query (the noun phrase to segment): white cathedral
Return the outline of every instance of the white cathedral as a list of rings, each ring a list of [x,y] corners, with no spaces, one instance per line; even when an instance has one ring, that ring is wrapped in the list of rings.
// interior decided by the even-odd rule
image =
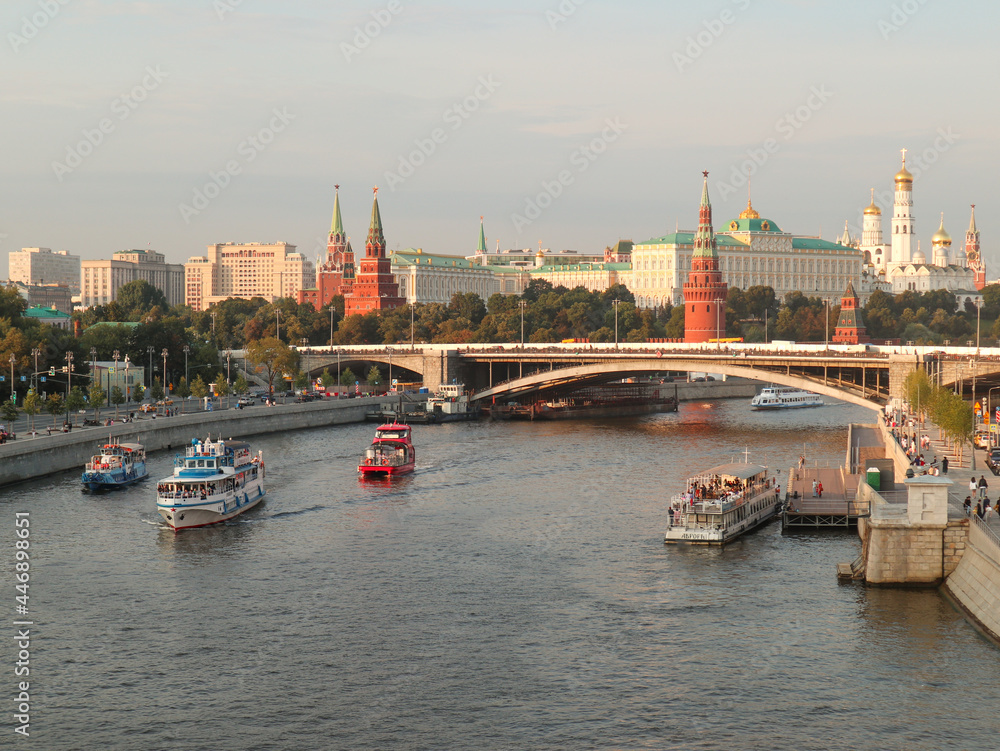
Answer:
[[[916,237],[912,198],[913,176],[906,168],[906,150],[903,149],[902,169],[894,176],[895,185],[891,241],[887,244],[883,242],[882,210],[875,202],[873,189],[871,203],[864,211],[861,241],[851,238],[846,228],[841,244],[849,244],[863,252],[866,269],[873,279],[883,282],[880,286],[895,294],[909,290],[921,292],[943,289],[953,291],[960,305],[969,302],[979,304],[982,289],[985,284],[985,269],[980,251],[979,232],[976,228],[974,206],[963,249],[952,247],[952,238],[944,228],[943,213],[939,228],[931,238],[931,257],[929,262]]]

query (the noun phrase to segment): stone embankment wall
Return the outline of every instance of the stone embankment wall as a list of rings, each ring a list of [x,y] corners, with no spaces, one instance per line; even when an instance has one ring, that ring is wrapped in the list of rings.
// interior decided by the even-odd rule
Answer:
[[[219,436],[244,438],[251,435],[364,421],[366,412],[379,403],[379,398],[316,401],[304,404],[279,405],[274,407],[256,406],[240,410],[231,409],[180,415],[168,418],[146,419],[126,424],[116,424],[109,428],[95,428],[32,438],[21,437],[0,447],[0,486],[71,469],[83,470],[84,465],[97,451],[98,444],[105,441],[109,436],[122,442],[136,441],[145,445],[147,451],[176,448],[189,444],[193,437]]]
[[[964,553],[956,568],[945,583],[945,589],[962,610],[989,636],[995,640],[1000,640],[1000,539],[983,523],[975,519],[970,522]]]

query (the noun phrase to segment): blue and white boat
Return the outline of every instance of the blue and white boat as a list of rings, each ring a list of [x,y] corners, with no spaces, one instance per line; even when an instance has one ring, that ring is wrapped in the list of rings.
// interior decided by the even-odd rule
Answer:
[[[817,394],[800,389],[783,387],[766,387],[750,401],[752,408],[756,410],[773,410],[824,406],[822,398]]]
[[[148,475],[145,464],[145,452],[143,444],[133,443],[118,443],[110,442],[100,447],[100,453],[94,456],[86,465],[81,479],[85,489],[92,491],[118,489],[146,479]]]
[[[261,451],[254,457],[248,442],[220,439],[213,441],[209,438],[204,441],[194,439],[183,456],[175,457],[173,475],[159,481],[157,487],[157,510],[169,526],[175,530],[206,526],[223,522],[247,511],[262,501],[265,495],[263,481],[265,473]]]

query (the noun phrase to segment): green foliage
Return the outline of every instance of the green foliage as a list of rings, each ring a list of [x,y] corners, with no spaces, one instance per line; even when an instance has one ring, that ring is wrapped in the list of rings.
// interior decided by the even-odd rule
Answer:
[[[175,395],[183,399],[184,399],[191,395],[190,387],[185,377],[181,376],[178,384],[174,391]]]
[[[45,403],[45,408],[48,413],[54,417],[53,425],[56,425],[56,418],[65,412],[65,405],[62,395],[58,393],[51,393]]]
[[[249,385],[244,375],[240,372],[233,385],[233,389],[236,394],[246,394],[249,388]]]
[[[300,370],[296,374],[294,380],[294,385],[297,390],[307,390],[310,384],[310,378],[308,373]]]
[[[298,356],[289,346],[273,337],[268,337],[251,343],[246,350],[247,361],[255,366],[257,372],[263,374],[267,379],[269,391],[274,391],[275,376],[287,372],[293,372],[297,367]]]
[[[105,390],[98,383],[91,386],[88,396],[90,404],[95,410],[95,417],[99,417],[100,409],[106,402],[107,395]],[[81,407],[70,407],[70,409],[78,409]],[[72,391],[70,395],[72,398]]]
[[[132,397],[137,403],[142,401],[144,397],[145,393],[145,389],[141,383],[136,383],[132,388]]]
[[[347,367],[342,370],[340,379],[341,385],[353,386],[358,379],[358,378],[350,368]]]
[[[40,395],[34,391],[29,391],[25,398],[22,406],[23,412],[31,418],[31,425],[34,429],[34,416],[40,413],[42,406],[42,400]]]
[[[367,375],[367,381],[368,385],[373,387],[379,384],[382,380],[381,372],[378,366],[372,366]]]
[[[14,422],[18,417],[20,413],[15,403],[11,400],[7,400],[0,404],[0,417],[9,424]]]
[[[74,386],[70,391],[65,404],[66,410],[72,414],[75,422],[75,416],[86,406],[87,402],[82,390],[79,386]],[[91,399],[94,393],[94,387],[90,388]],[[102,391],[98,385],[97,390],[103,394],[103,389]]]
[[[120,287],[115,294],[115,301],[121,310],[127,321],[139,321],[156,307],[166,312],[169,308],[165,295],[161,290],[144,280],[135,280]]]
[[[322,373],[318,379],[320,383],[324,388],[328,388],[335,384],[335,378],[327,367]]]
[[[117,407],[125,403],[126,399],[125,394],[121,388],[117,385],[112,387],[110,399],[110,402]]]
[[[150,398],[154,401],[158,401],[164,399],[164,389],[159,377],[155,377],[150,390]]]
[[[190,389],[191,395],[198,399],[202,399],[209,394],[208,386],[199,374],[192,383]]]
[[[220,374],[214,383],[215,393],[216,395],[221,397],[226,396],[230,393],[230,387],[224,375]]]

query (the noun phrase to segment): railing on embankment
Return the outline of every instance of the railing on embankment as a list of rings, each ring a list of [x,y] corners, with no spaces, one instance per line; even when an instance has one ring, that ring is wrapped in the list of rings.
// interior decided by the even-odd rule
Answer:
[[[1000,537],[984,522],[972,514],[964,553],[956,568],[945,581],[945,589],[962,610],[992,639],[1000,641]]]
[[[148,452],[188,445],[193,437],[219,436],[238,437],[364,421],[367,410],[380,401],[381,397],[338,400],[328,400],[299,404],[254,407],[241,410],[232,409],[179,415],[167,418],[149,419],[103,428],[87,429],[34,438],[22,438],[0,446],[0,486],[72,469],[80,469],[97,451],[98,444],[106,441],[109,437],[124,442],[135,441],[143,444]]]

